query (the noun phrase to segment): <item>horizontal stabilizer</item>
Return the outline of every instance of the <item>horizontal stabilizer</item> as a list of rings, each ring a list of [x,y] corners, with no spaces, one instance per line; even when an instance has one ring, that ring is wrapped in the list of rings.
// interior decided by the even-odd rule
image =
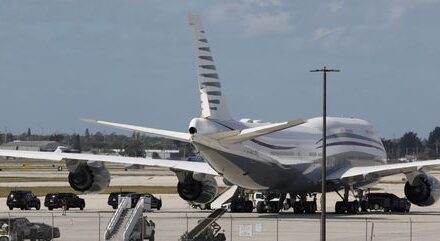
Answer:
[[[229,144],[233,144],[241,142],[250,140],[258,137],[289,128],[299,125],[303,124],[307,121],[299,119],[301,120],[296,120],[279,123],[271,124],[263,126],[244,129],[240,131],[238,130],[234,130],[225,132],[217,133],[210,135],[209,138],[215,139],[222,143]]]
[[[191,135],[187,133],[171,131],[151,128],[125,124],[115,123],[104,121],[89,119],[80,119],[84,121],[92,123],[115,127],[118,128],[123,129],[140,132],[148,134],[162,137],[166,138],[180,141],[185,142],[190,142]]]

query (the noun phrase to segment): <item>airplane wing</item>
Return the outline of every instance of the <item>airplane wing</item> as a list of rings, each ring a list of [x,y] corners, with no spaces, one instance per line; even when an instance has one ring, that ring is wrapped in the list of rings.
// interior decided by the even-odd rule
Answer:
[[[172,169],[202,173],[213,175],[218,175],[218,173],[213,169],[205,162],[199,162],[179,161],[159,159],[146,158],[126,157],[121,156],[99,155],[79,153],[48,152],[23,151],[7,150],[0,150],[0,156],[13,157],[18,158],[39,159],[56,161],[60,161],[68,159],[73,160],[77,160],[98,161],[114,163],[127,164],[135,164],[147,166],[160,167],[166,167]]]
[[[164,130],[160,129],[150,128],[132,125],[127,124],[123,124],[91,119],[81,119],[84,121],[96,124],[98,124],[115,127],[118,128],[123,129],[140,132],[157,136],[164,137],[170,139],[176,140],[189,143],[190,141],[191,135],[188,133],[172,131]]]
[[[334,175],[330,174],[328,177],[328,180],[332,180],[353,181],[361,179],[362,180],[369,180],[393,175],[398,174],[406,174],[411,173],[417,171],[426,171],[431,169],[435,167],[440,167],[440,160],[428,160],[426,161],[418,161],[407,163],[403,163],[380,165],[376,166],[358,167],[353,167],[346,170],[338,173]]]

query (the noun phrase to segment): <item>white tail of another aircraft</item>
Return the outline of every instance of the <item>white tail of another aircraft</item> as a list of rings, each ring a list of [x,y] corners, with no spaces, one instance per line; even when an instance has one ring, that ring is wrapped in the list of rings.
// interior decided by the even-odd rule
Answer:
[[[193,27],[194,33],[194,45],[199,85],[201,104],[201,117],[205,118],[221,120],[228,120],[233,119],[229,113],[222,90],[221,85],[212,54],[204,31],[202,27],[200,19],[197,15],[189,15],[189,24]]]

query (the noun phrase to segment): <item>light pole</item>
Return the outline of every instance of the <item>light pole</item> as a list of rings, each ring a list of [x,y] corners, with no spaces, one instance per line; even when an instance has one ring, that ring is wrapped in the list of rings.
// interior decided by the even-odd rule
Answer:
[[[312,70],[309,72],[323,72],[323,121],[322,152],[321,177],[322,175],[321,184],[321,190],[322,194],[321,199],[321,204],[320,237],[321,241],[326,241],[326,174],[327,170],[326,165],[326,144],[327,128],[326,124],[327,112],[327,72],[341,72],[336,69],[329,69],[325,66],[321,69]]]

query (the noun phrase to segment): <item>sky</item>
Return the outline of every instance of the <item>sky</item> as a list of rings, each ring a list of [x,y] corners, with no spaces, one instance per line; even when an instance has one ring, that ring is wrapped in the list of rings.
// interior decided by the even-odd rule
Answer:
[[[325,66],[340,69],[341,73],[330,73],[328,80],[328,112],[330,116],[356,117],[369,121],[384,138],[397,138],[407,131],[415,131],[423,138],[427,138],[431,130],[440,125],[440,79],[438,74],[440,61],[440,14],[440,1],[436,0],[345,0],[307,1],[294,0],[176,1],[118,0],[0,0],[0,100],[2,111],[0,117],[0,132],[9,131],[20,134],[30,128],[35,133],[84,133],[85,128],[111,133],[114,129],[81,122],[80,118],[92,118],[186,132],[190,119],[200,116],[200,111],[194,54],[192,47],[192,33],[187,21],[188,14],[192,13],[200,15],[208,37],[230,111],[234,117],[259,119],[272,122],[320,116],[322,99],[322,75],[308,71]]]

